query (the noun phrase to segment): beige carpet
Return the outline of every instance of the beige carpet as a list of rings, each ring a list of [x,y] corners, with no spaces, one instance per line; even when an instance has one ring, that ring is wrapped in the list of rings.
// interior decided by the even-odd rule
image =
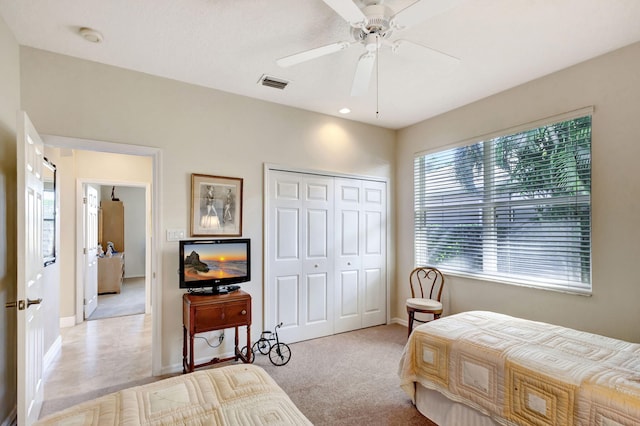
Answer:
[[[98,306],[87,320],[92,320],[145,313],[145,281],[144,277],[138,277],[134,278],[127,278],[123,280],[123,284],[121,289],[121,293],[105,294],[98,295]]]
[[[254,363],[263,367],[287,393],[293,401],[314,425],[430,425],[434,424],[420,414],[400,387],[400,381],[397,372],[401,353],[407,340],[406,327],[395,324],[368,328],[290,345],[292,355],[289,363],[281,367],[273,366],[266,355],[257,355]]]
[[[261,366],[270,374],[314,425],[435,425],[420,414],[400,388],[397,374],[398,364],[406,339],[406,328],[399,325],[385,325],[297,343],[290,345],[292,354],[290,362],[286,366],[277,367],[270,363],[268,356],[257,354],[255,364]],[[150,379],[99,390],[87,395],[46,401],[41,416],[58,411],[74,404],[128,387],[143,384],[160,378]]]

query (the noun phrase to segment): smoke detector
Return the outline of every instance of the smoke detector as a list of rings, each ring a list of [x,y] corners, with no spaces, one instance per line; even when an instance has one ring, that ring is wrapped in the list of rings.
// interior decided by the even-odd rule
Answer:
[[[103,34],[98,31],[87,27],[83,27],[79,29],[79,34],[86,40],[93,43],[99,43],[103,41]]]

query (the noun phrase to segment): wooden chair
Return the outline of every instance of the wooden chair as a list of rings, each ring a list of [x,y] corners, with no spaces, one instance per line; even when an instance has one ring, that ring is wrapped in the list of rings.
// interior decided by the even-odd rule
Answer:
[[[444,284],[444,276],[438,269],[431,267],[416,267],[410,274],[409,280],[411,292],[411,298],[407,299],[406,303],[406,307],[408,314],[408,336],[412,331],[414,321],[424,323],[432,320],[420,320],[415,318],[415,313],[432,314],[434,320],[438,319],[441,315],[443,310],[443,306],[441,302],[441,297]]]

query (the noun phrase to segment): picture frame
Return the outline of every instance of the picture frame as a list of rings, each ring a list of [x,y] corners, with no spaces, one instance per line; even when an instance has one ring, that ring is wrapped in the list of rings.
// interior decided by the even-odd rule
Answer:
[[[191,236],[217,236],[242,236],[242,213],[243,191],[243,179],[239,178],[197,174],[191,174]]]

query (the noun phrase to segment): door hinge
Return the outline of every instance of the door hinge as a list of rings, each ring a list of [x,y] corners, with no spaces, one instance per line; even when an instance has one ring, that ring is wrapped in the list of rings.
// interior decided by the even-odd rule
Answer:
[[[83,305],[87,305],[87,301],[85,297],[83,300]]]
[[[87,198],[85,197],[83,197],[83,204],[87,204]]]
[[[85,256],[88,252],[87,248],[83,248],[83,254],[85,254]]]
[[[13,308],[17,307],[19,311],[20,310],[24,310],[25,308],[25,300],[17,300],[19,301],[9,302],[5,303],[5,307],[8,308]]]

